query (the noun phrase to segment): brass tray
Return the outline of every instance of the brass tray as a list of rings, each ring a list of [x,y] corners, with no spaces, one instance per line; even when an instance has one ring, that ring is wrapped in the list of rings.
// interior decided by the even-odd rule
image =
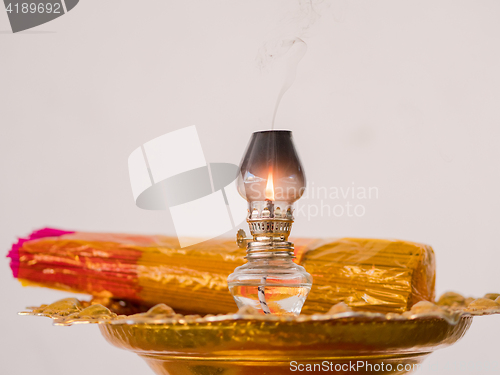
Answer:
[[[120,305],[115,302],[109,305],[117,314],[100,304],[69,299],[35,308],[20,314],[50,316],[56,325],[66,325],[86,323],[98,323],[102,334],[113,345],[133,352],[142,357],[157,374],[172,375],[278,375],[299,372],[314,374],[355,372],[359,374],[403,374],[416,370],[423,360],[435,350],[451,345],[459,340],[471,325],[473,316],[500,313],[500,300],[491,298],[471,299],[466,303],[451,293],[442,297],[437,305],[429,302],[420,302],[403,314],[387,314],[353,311],[342,303],[334,306],[327,314],[303,315],[295,317],[262,316],[247,308],[233,314],[200,317],[196,315],[179,315],[166,305],[157,305],[144,314],[120,315]]]
[[[451,324],[444,319],[432,318],[408,320],[373,320],[350,317],[321,320],[268,322],[256,320],[246,317],[193,323],[165,324],[100,324],[101,332],[110,343],[118,347],[132,351],[142,357],[157,374],[184,375],[209,375],[216,374],[246,375],[267,374],[272,375],[291,374],[293,370],[307,369],[308,364],[314,371],[314,364],[317,371],[306,373],[324,373],[324,369],[348,373],[354,366],[359,374],[381,373],[386,374],[402,374],[414,369],[434,350],[453,344],[463,336],[472,323],[472,316],[462,316],[456,324]]]

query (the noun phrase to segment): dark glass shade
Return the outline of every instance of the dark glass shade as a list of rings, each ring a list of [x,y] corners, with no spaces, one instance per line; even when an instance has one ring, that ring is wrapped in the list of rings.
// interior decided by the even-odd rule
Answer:
[[[293,143],[292,132],[285,130],[270,130],[253,133],[240,165],[240,171],[238,179],[238,189],[241,195],[249,202],[270,200],[275,201],[293,202],[300,198],[304,192],[305,186],[305,174],[299,158]]]

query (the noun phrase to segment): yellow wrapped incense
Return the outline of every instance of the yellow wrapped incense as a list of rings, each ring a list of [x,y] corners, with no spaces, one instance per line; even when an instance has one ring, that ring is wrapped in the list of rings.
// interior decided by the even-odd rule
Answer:
[[[315,247],[306,251],[300,264],[313,276],[314,284],[302,312],[306,313],[325,312],[334,304],[343,301],[353,309],[384,312],[403,312],[410,309],[414,304],[422,300],[433,301],[435,297],[435,259],[433,249],[429,246],[405,241],[373,239],[344,238],[333,241],[325,241],[323,245]]]
[[[213,240],[181,249],[175,238],[162,236],[143,236],[120,234],[69,232],[45,229],[34,233],[27,239],[20,240],[13,248],[9,254],[14,275],[26,285],[36,285],[85,293],[100,297],[122,299],[149,305],[164,303],[179,311],[202,314],[235,312],[237,308],[227,287],[226,277],[238,266],[244,263],[245,250],[238,248],[234,240]],[[420,300],[434,300],[435,266],[434,254],[431,247],[411,242],[390,240],[346,238],[335,240],[294,239],[297,260],[313,277],[313,286],[302,312],[306,313],[327,312],[332,305],[342,301],[354,309],[385,312],[404,312]]]

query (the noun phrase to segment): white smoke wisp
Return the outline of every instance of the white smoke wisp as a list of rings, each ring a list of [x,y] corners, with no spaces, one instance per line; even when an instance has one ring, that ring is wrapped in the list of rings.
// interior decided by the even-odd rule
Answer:
[[[261,124],[265,127],[274,127],[274,122],[279,104],[284,94],[290,87],[295,79],[298,64],[305,54],[307,50],[307,44],[299,38],[296,39],[282,40],[278,49],[275,45],[273,54],[269,55],[272,59],[272,64],[266,66],[260,73],[260,91],[259,96],[260,102],[260,118]]]
[[[274,128],[275,117],[281,100],[286,91],[291,87],[295,79],[298,65],[308,49],[305,39],[311,36],[311,30],[330,6],[332,0],[298,0],[297,9],[289,14],[279,25],[277,35],[264,43],[259,50],[256,61],[260,76],[259,99],[261,108],[259,119],[262,126]]]

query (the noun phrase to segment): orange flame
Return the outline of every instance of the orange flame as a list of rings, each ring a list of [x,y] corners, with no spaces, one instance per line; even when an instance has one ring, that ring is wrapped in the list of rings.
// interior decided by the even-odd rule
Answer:
[[[274,187],[272,171],[270,169],[268,176],[267,183],[265,191],[265,196],[266,200],[269,200],[274,201],[275,197],[274,196]]]

